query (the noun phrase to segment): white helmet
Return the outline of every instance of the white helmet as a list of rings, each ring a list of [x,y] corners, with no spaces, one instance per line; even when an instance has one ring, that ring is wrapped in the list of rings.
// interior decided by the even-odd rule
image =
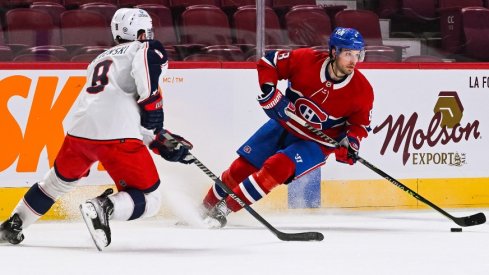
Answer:
[[[145,10],[134,8],[121,8],[116,11],[112,19],[111,24],[111,29],[114,40],[118,38],[125,40],[132,41],[137,40],[139,30],[144,30],[146,33],[146,38],[152,40],[154,35],[153,33],[152,20],[149,14]]]

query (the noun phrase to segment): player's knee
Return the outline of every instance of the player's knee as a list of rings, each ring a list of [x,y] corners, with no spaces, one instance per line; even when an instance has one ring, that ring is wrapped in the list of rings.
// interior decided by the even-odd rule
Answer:
[[[153,192],[145,194],[146,202],[146,210],[143,216],[146,217],[152,217],[156,215],[159,211],[161,206],[161,192],[158,190],[153,191]]]
[[[67,181],[58,176],[54,168],[51,168],[44,177],[40,183],[39,181],[39,186],[42,190],[44,192],[49,196],[55,200],[66,193],[70,191],[75,187],[79,180],[71,181]]]
[[[161,204],[161,194],[158,190],[148,193],[144,193],[143,191],[135,189],[126,189],[125,191],[130,197],[133,203],[133,210],[129,220],[132,220],[145,217],[149,217],[153,216],[157,214],[160,208]]]
[[[286,155],[282,153],[279,153],[274,155],[267,159],[260,170],[264,175],[268,175],[270,177],[279,184],[285,183],[288,179],[294,175],[295,169],[295,163]]]
[[[231,186],[226,182],[227,185],[231,188],[233,188],[245,179],[250,175],[258,170],[257,168],[252,165],[249,161],[247,161],[244,157],[240,156],[230,165],[229,169],[224,172],[223,175],[223,181],[226,180],[224,177],[230,178],[230,180],[234,184]]]

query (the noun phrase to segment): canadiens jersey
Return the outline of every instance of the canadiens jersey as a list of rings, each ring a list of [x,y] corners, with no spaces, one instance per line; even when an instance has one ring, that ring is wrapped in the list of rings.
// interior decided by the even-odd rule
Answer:
[[[68,131],[68,135],[94,140],[108,140],[134,138],[142,140],[144,130],[140,125],[140,116],[138,103],[159,92],[161,76],[166,72],[168,62],[165,51],[161,43],[155,40],[135,41],[121,44],[109,49],[94,59],[87,68],[87,79],[86,84],[77,100],[77,106],[74,115],[72,127]]]
[[[285,94],[295,106],[297,115],[306,120],[311,125],[321,130],[327,135],[337,140],[341,139],[347,134],[360,140],[368,135],[370,130],[371,114],[374,97],[371,85],[362,73],[356,69],[342,81],[336,83],[328,77],[327,66],[330,60],[327,54],[318,52],[311,49],[298,49],[291,51],[277,51],[269,53],[259,61],[257,67],[260,86],[265,83],[271,83],[276,85],[278,80],[286,79],[290,82]],[[295,135],[307,139],[311,139],[326,145],[329,145],[295,121],[289,120],[284,126]]]

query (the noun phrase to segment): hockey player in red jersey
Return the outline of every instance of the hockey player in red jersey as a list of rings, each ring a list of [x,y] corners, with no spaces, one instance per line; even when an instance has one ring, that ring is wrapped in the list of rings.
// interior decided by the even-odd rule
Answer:
[[[259,200],[280,184],[285,184],[323,165],[330,154],[334,153],[337,161],[353,165],[360,146],[360,141],[368,135],[374,96],[372,87],[362,73],[355,68],[357,63],[362,61],[364,56],[364,42],[360,33],[355,29],[338,27],[334,30],[329,41],[330,55],[305,48],[288,51],[270,51],[257,64],[259,83],[262,93],[258,98],[260,105],[271,119],[255,132],[237,151],[239,156],[222,175],[221,180],[228,186],[245,202],[249,205]],[[240,205],[224,192],[222,188],[214,184],[208,192],[203,201],[207,216],[204,221],[212,228],[220,228],[226,224],[226,216],[241,209]],[[299,124],[289,119],[285,112],[288,109],[339,142],[342,146],[335,149]],[[284,95],[276,88],[277,80],[288,79],[289,85]]]
[[[0,242],[20,243],[24,240],[23,230],[47,212],[59,197],[73,189],[81,178],[88,176],[90,168],[96,161],[100,161],[114,181],[118,192],[114,195],[112,189],[107,189],[103,194],[80,205],[82,215],[97,248],[101,250],[111,243],[109,220],[131,220],[155,215],[160,209],[161,194],[159,190],[160,180],[155,165],[147,147],[167,160],[190,164],[194,159],[188,154],[191,144],[178,135],[172,135],[186,146],[176,146],[165,138],[163,124],[164,117],[161,90],[162,77],[168,66],[168,61],[164,47],[158,40],[153,40],[153,30],[151,18],[145,10],[124,8],[116,11],[111,22],[111,31],[117,45],[96,57],[87,68],[87,82],[84,90],[79,96],[72,125],[55,160],[54,166],[41,181],[33,185],[19,202],[9,219],[0,225]]]

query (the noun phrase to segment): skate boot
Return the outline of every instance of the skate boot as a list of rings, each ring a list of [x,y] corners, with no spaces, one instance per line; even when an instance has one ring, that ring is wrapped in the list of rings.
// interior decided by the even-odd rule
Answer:
[[[104,193],[97,197],[86,201],[79,206],[82,216],[87,227],[98,250],[101,251],[111,243],[111,231],[109,225],[109,219],[113,212],[114,206],[112,202],[108,197],[109,195],[113,193],[113,189],[106,189]]]
[[[207,214],[207,217],[205,217],[204,222],[208,227],[214,229],[218,229],[223,227],[227,224],[227,220],[226,217],[231,211],[228,207],[226,203],[225,199],[223,199],[211,209],[209,211]]]
[[[24,240],[24,236],[22,233],[22,221],[17,213],[15,213],[7,220],[0,225],[0,243],[4,242],[8,242],[15,245],[18,244]]]

